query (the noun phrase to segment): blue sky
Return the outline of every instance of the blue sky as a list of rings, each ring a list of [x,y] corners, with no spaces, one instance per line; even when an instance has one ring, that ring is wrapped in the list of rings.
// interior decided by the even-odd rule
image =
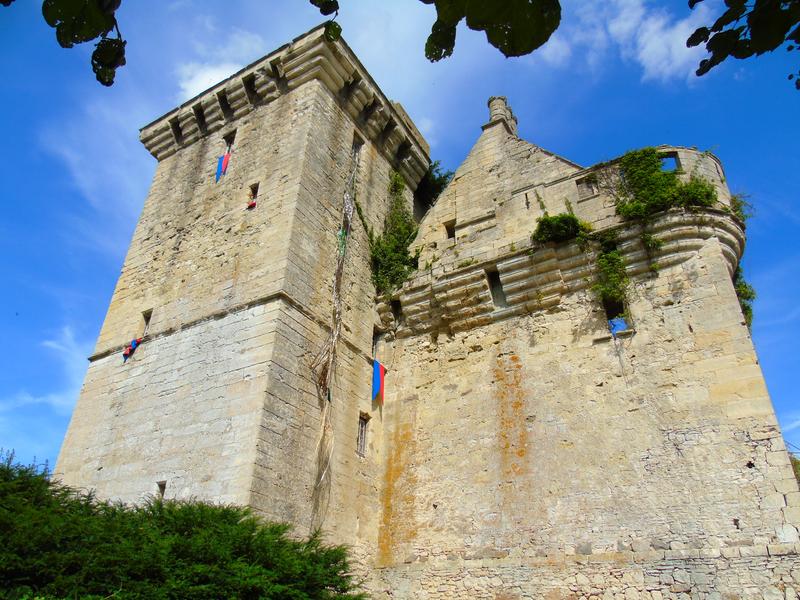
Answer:
[[[117,15],[127,42],[128,65],[118,71],[117,83],[108,90],[95,82],[89,65],[90,45],[62,51],[34,0],[19,0],[10,8],[0,8],[0,43],[3,90],[0,96],[0,148],[7,164],[2,190],[0,270],[6,283],[0,302],[4,334],[0,347],[0,447],[15,448],[19,460],[55,461],[82,379],[156,163],[138,142],[138,128],[215,82],[321,22],[320,14],[305,0],[125,0]],[[649,0],[565,0],[562,27],[543,49],[528,57],[506,60],[477,33],[460,29],[454,56],[435,65],[424,60],[423,45],[435,10],[414,0],[341,0],[344,37],[389,97],[401,101],[432,145],[432,156],[452,170],[463,160],[487,118],[486,100],[492,95],[506,95],[518,117],[521,137],[587,166],[619,155],[632,148],[665,143],[710,149],[722,159],[732,191],[749,193],[757,211],[749,227],[744,269],[758,291],[753,338],[786,439],[800,447],[800,408],[795,401],[798,337],[800,333],[800,211],[796,207],[800,94],[785,78],[797,65],[784,49],[754,60],[729,62],[701,79],[691,75],[703,51],[685,49],[684,40],[699,24],[708,24],[715,0],[708,0],[692,13],[684,3]]]

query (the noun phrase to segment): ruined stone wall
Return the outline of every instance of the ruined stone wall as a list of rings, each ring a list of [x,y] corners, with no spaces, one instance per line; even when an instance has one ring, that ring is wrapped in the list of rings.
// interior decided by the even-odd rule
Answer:
[[[382,580],[392,589],[408,589],[408,597],[455,598],[468,573],[478,597],[517,590],[519,597],[538,598],[555,588],[568,596],[575,572],[590,578],[612,564],[617,573],[640,569],[651,572],[681,568],[680,559],[759,553],[771,544],[776,552],[795,554],[800,520],[800,496],[730,278],[730,264],[717,237],[708,237],[692,257],[653,275],[636,276],[628,309],[635,331],[615,341],[608,333],[602,308],[587,288],[563,296],[557,305],[522,316],[495,319],[467,330],[400,336],[384,349],[387,363],[386,452],[378,559]],[[556,259],[565,271],[580,261],[569,254]],[[759,559],[733,575],[735,579],[761,569]],[[564,563],[548,579],[535,566]],[[474,292],[491,304],[486,282]],[[619,584],[607,573],[600,591]],[[634,588],[670,591],[672,583],[655,586]],[[727,566],[715,561],[711,578]],[[523,259],[536,264],[539,252]],[[500,274],[512,275],[500,261]],[[797,566],[796,557],[780,560]]]
[[[731,279],[743,247],[743,231],[725,210],[729,196],[712,157],[680,148],[684,167],[693,160],[721,190],[719,208],[695,212],[671,211],[651,221],[648,231],[663,241],[662,247],[649,257],[636,226],[620,225],[611,199],[600,193],[578,195],[583,170],[515,138],[513,127],[489,123],[438,205],[427,215],[417,242],[429,262],[397,295],[404,312],[399,322],[381,305],[382,319],[396,329],[378,352],[388,367],[380,528],[372,587],[378,597],[433,598],[721,598],[793,598],[798,574],[800,495]],[[626,310],[630,328],[616,339],[609,334],[606,313],[590,288],[596,276],[594,250],[569,243],[531,246],[536,216],[565,212],[571,206],[577,216],[601,228],[615,228],[631,282]],[[490,290],[490,274],[495,272],[504,293],[499,297]],[[480,206],[486,219],[458,219]],[[448,236],[444,222],[455,218],[455,236]]]

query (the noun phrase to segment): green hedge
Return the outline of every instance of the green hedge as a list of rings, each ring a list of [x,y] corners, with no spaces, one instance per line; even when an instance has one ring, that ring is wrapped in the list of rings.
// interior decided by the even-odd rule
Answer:
[[[260,598],[296,600],[362,598],[351,575],[345,547],[323,545],[317,534],[303,541],[288,538],[289,525],[263,522],[243,507],[152,500],[139,507],[109,503],[52,482],[44,470],[14,463],[12,454],[4,456],[0,464],[0,599],[55,598],[183,599]]]

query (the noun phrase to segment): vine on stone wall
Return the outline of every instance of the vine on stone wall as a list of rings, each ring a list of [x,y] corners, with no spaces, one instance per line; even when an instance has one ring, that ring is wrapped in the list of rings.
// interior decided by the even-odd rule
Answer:
[[[748,328],[751,328],[753,319],[753,302],[756,298],[756,293],[754,288],[744,278],[741,267],[737,267],[733,277],[734,288],[736,292],[743,315]]]
[[[595,262],[597,277],[591,289],[605,306],[624,306],[627,301],[627,288],[629,282],[622,253],[618,250],[616,234],[609,231],[593,232],[590,224],[580,221],[573,213],[563,213],[551,216],[546,213],[537,220],[537,227],[531,237],[532,241],[539,244],[550,242],[560,243],[574,240],[585,252],[591,248],[596,254]]]
[[[543,215],[537,219],[537,226],[531,237],[532,242],[541,244],[549,242],[563,242],[585,236],[592,231],[590,224],[580,220],[572,213],[563,213],[551,216],[546,211]]]
[[[417,234],[418,228],[404,199],[405,183],[401,175],[395,171],[391,171],[388,189],[390,206],[384,225],[383,234],[375,235],[372,229],[367,224],[360,206],[356,203],[357,213],[367,233],[370,250],[370,260],[372,275],[372,280],[378,295],[388,294],[401,286],[418,266],[419,250],[412,254],[409,248]]]

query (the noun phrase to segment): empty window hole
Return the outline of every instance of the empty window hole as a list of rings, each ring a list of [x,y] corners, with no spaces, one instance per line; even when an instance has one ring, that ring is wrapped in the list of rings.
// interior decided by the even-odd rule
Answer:
[[[357,454],[363,458],[366,454],[366,443],[368,423],[370,419],[370,415],[362,412],[359,416],[357,444]]]
[[[607,320],[612,320],[624,315],[625,311],[624,303],[621,301],[610,299],[603,299],[603,306]]]
[[[738,518],[734,518],[733,521],[733,525],[737,528],[735,529],[740,529],[740,521]]]
[[[662,171],[679,171],[679,165],[678,161],[677,154],[673,153],[665,154],[660,156],[661,163],[661,167]]]
[[[507,299],[502,284],[499,273],[496,269],[492,268],[485,271],[494,306],[502,308],[508,306]]]
[[[255,200],[258,196],[259,187],[259,183],[257,182],[253,184],[251,184],[249,190],[249,194],[248,196],[250,200]]]
[[[449,239],[455,239],[455,231],[456,221],[452,219],[451,221],[445,222],[444,225],[448,240]]]
[[[142,330],[142,336],[140,337],[145,337],[148,333],[153,311],[154,310],[150,309],[142,312],[142,319],[143,323]]]
[[[391,309],[395,322],[398,324],[402,323],[403,316],[402,309],[402,305],[400,299],[390,301],[390,305]]]
[[[157,492],[158,498],[162,499],[164,498],[167,482],[165,481],[161,481],[157,482]]]
[[[377,351],[379,343],[384,333],[377,328],[373,328],[372,347],[372,352],[373,356],[377,356]]]
[[[226,145],[227,151],[231,151],[236,137],[236,130],[234,130],[223,136],[223,139]]]

